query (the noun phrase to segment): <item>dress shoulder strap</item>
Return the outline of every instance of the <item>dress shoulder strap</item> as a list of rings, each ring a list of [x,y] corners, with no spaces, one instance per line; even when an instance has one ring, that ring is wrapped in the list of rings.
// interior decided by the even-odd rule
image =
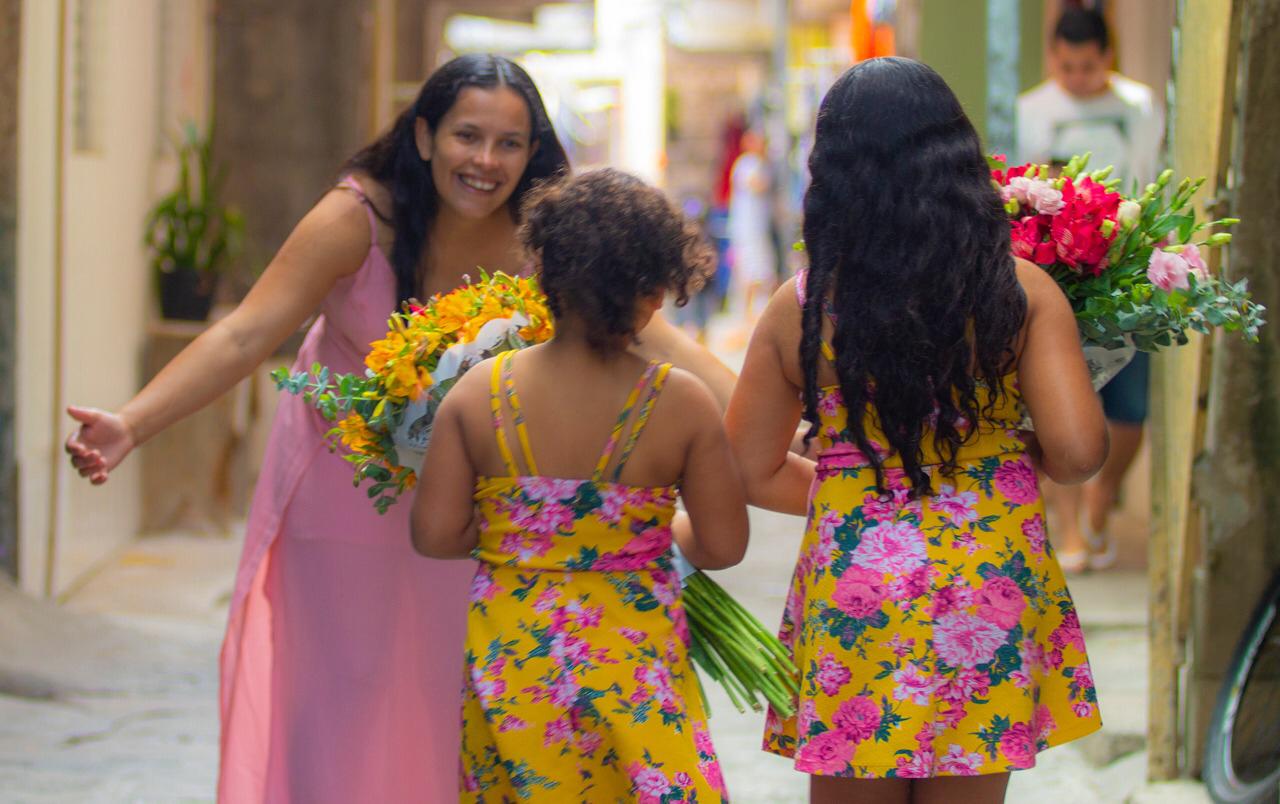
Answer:
[[[513,351],[508,351],[501,354],[495,359],[490,382],[490,402],[497,443],[506,469],[510,476],[520,476],[522,473],[509,445],[503,413],[504,401],[510,409],[515,430],[527,471],[522,474],[537,475],[538,471],[532,452],[518,396],[514,384],[511,366]]]
[[[377,217],[372,202],[362,186],[353,175],[348,174],[338,182],[337,187],[353,192],[364,206],[370,229],[371,245],[376,245],[378,236]]]
[[[641,376],[618,417],[598,463],[593,479],[596,483],[605,480],[609,464],[614,461],[614,467],[609,480],[618,481],[627,462],[639,439],[672,367],[670,363],[651,361]],[[619,450],[619,445],[628,422],[632,423],[626,441]],[[639,414],[633,417],[638,402],[640,403]],[[639,402],[643,393],[643,403]]]
[[[795,285],[798,304],[803,311],[806,300],[808,272],[807,268],[802,268],[797,272]],[[823,357],[833,364],[836,360],[834,351],[830,343],[824,339],[820,339],[820,349]],[[835,321],[834,312],[831,308],[829,303],[824,302],[823,311],[834,325]]]

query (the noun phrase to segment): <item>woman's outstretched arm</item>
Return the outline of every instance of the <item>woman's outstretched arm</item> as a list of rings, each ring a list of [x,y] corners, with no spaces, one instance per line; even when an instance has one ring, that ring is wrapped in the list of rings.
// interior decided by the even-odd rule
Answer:
[[[175,422],[209,404],[250,373],[313,314],[338,280],[357,271],[370,248],[371,231],[360,201],[349,192],[331,191],[303,218],[241,304],[178,354],[154,379],[116,413],[73,405],[67,411],[81,426],[68,437],[65,446],[80,474],[95,484],[105,483],[111,471],[136,447]]]

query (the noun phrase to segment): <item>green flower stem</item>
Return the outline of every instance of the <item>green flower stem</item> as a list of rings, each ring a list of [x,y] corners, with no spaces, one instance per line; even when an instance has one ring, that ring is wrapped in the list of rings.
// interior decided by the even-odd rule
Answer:
[[[747,710],[742,698],[750,697],[748,692],[734,676],[714,649],[710,648],[704,652],[709,667],[713,669],[714,674],[723,686],[735,708],[742,714]],[[691,627],[691,635],[694,640],[709,644],[705,634],[699,627]]]

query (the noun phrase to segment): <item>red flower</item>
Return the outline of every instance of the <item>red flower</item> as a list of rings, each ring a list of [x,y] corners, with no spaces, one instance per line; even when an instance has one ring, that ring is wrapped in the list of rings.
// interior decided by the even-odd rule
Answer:
[[[1055,245],[1046,239],[1049,229],[1050,216],[1034,215],[1011,221],[1011,239],[1012,251],[1015,256],[1046,266],[1053,264],[1057,260]]]

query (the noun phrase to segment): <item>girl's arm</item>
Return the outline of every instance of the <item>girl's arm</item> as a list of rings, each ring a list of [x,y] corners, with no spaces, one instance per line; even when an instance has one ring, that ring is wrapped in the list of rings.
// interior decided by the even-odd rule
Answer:
[[[427,452],[418,475],[418,484],[411,513],[411,538],[415,550],[425,556],[440,559],[469,558],[478,541],[478,523],[475,516],[473,497],[478,472],[467,446],[462,412],[484,402],[475,391],[481,384],[475,382],[476,378],[487,376],[487,372],[473,367],[446,395],[437,412]]]
[[[67,439],[66,446],[80,474],[97,485],[106,481],[110,472],[137,446],[172,424],[207,405],[244,378],[314,313],[333,286],[342,278],[358,271],[369,249],[371,233],[362,203],[349,192],[331,191],[303,218],[243,301],[233,312],[216,322],[185,349],[117,413],[76,406],[67,409],[81,427]]]
[[[749,532],[746,502],[741,478],[726,436],[717,402],[703,385],[689,378],[684,382],[673,376],[667,391],[675,396],[682,415],[692,428],[692,435],[686,451],[685,469],[681,481],[681,494],[691,529],[681,520],[676,523],[674,537],[682,553],[696,567],[703,569],[721,569],[733,566],[740,562],[746,550]]]
[[[1092,386],[1081,348],[1074,313],[1062,291],[1047,273],[1033,265],[1019,261],[1018,276],[1026,291],[1028,308],[1025,340],[1019,358],[1019,383],[1023,398],[1034,423],[1040,468],[1054,481],[1061,484],[1081,484],[1094,475],[1106,459],[1109,444],[1106,422],[1098,396]]]
[[[650,322],[639,334],[639,342],[634,351],[647,359],[668,362],[695,375],[710,389],[721,411],[726,408],[733,393],[736,377],[733,371],[708,350],[658,313],[654,315]]]
[[[788,514],[805,515],[815,471],[815,462],[791,451],[802,411],[799,389],[786,377],[780,344],[787,326],[798,332],[799,317],[792,290],[785,284],[771,302],[753,334],[741,376],[726,415],[729,439],[742,471],[750,504]]]

